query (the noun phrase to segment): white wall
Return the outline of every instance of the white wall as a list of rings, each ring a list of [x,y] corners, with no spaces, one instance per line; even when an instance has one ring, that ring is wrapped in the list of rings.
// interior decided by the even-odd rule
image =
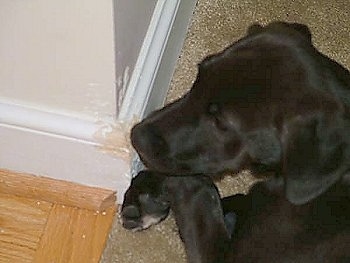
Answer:
[[[101,119],[114,117],[116,112],[115,67],[113,5],[112,0],[107,1],[87,0],[82,1],[78,0],[0,0],[0,100],[10,102],[54,112],[86,119]]]

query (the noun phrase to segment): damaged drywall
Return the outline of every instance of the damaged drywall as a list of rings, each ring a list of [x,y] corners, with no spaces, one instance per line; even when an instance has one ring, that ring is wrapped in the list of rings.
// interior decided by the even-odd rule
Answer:
[[[119,110],[121,108],[125,95],[130,78],[130,72],[129,74],[130,68],[131,67],[127,66],[124,71],[122,76],[119,76],[117,79],[117,88],[118,86],[117,93],[117,109]]]
[[[120,158],[126,161],[131,161],[135,153],[130,142],[130,132],[133,125],[137,123],[137,119],[135,117],[133,121],[127,122],[120,121],[113,123],[106,123],[102,124],[100,129],[93,135],[93,137],[99,145],[95,146],[100,150],[115,157]]]

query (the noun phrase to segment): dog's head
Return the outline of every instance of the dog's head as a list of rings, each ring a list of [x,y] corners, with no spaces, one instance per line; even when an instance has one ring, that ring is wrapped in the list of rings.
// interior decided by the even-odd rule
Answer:
[[[346,137],[349,132],[349,122],[344,116],[349,109],[339,97],[339,93],[349,96],[349,92],[341,91],[349,88],[350,82],[349,72],[317,51],[312,45],[310,32],[305,25],[276,22],[265,27],[254,25],[250,27],[246,36],[220,53],[206,58],[199,64],[197,77],[190,91],[182,98],[151,114],[132,129],[131,139],[133,145],[146,165],[151,169],[171,174],[216,173],[228,170],[237,170],[252,164],[257,164],[282,170],[286,180],[287,197],[294,203],[302,203],[316,196],[327,188],[345,172],[349,162],[349,141]]]

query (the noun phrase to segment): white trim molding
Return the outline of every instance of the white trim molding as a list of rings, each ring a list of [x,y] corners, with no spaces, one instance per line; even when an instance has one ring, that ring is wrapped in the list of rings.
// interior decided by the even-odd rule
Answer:
[[[182,48],[197,0],[177,0],[171,1],[163,0],[159,0],[157,4],[142,46],[121,107],[118,115],[120,120],[129,122],[144,117],[153,110],[163,106],[178,57]],[[138,171],[144,167],[139,158],[135,155],[132,161],[131,170],[132,177],[136,175]]]
[[[85,185],[98,187],[117,191],[117,200],[122,202],[124,192],[130,182],[130,160],[124,156],[113,155],[103,150],[103,138],[96,136],[97,132],[102,134],[103,130],[110,129],[112,124],[100,122],[95,123],[80,119],[30,108],[19,105],[0,102],[0,168],[63,180],[69,181]]]
[[[156,5],[154,12],[134,69],[121,107],[119,113],[119,120],[128,121],[132,120],[136,117],[143,117],[151,111],[163,105],[174,70],[177,59],[182,47],[186,34],[197,0],[159,0]]]
[[[29,130],[35,133],[47,134],[47,135],[59,137],[65,137],[70,139],[84,141],[85,143],[96,144],[95,140],[92,136],[99,130],[99,126],[95,123],[65,115],[44,111],[29,107],[24,106],[20,104],[16,104],[0,101],[0,125],[23,130]]]

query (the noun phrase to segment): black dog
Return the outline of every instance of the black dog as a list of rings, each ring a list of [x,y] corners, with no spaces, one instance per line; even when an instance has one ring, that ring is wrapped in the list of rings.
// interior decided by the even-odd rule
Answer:
[[[311,206],[336,208],[343,205],[347,208],[350,167],[350,73],[340,65],[317,51],[312,44],[310,31],[305,25],[276,22],[264,27],[256,25],[250,27],[246,36],[219,54],[208,57],[200,63],[198,76],[191,90],[182,98],[152,114],[133,128],[131,138],[133,145],[148,168],[162,173],[187,175],[196,174],[214,174],[227,170],[235,171],[245,168],[276,172],[276,178],[271,179],[269,185],[279,185],[277,203],[265,206],[277,209],[271,212],[271,217],[259,208],[254,215],[256,198],[250,199],[252,214],[246,211],[241,215],[233,209],[238,219],[236,230],[250,241],[257,245],[250,245],[244,241],[237,241],[235,253],[256,253],[256,257],[251,262],[327,262],[322,260],[310,261],[309,257],[318,254],[304,247],[299,248],[297,244],[278,239],[275,234],[280,230],[261,226],[265,235],[261,234],[272,247],[270,252],[275,254],[279,243],[281,249],[301,256],[291,260],[288,254],[276,253],[277,261],[273,256],[263,257],[267,252],[259,254],[258,243],[249,233],[259,234],[259,228],[250,230],[244,225],[239,225],[240,217],[249,221],[251,217],[260,218],[263,225],[277,224],[281,221],[301,218],[294,209]],[[342,223],[339,231],[346,236],[337,243],[340,247],[342,241],[349,241],[348,224]],[[322,223],[323,212],[309,208],[305,214],[312,213]],[[336,214],[327,224],[336,225],[346,214]],[[124,207],[123,216],[128,219],[128,210],[139,213],[139,208],[131,209]],[[276,191],[267,186],[262,191],[267,197]],[[294,240],[292,233],[298,229],[286,227],[291,231],[283,232]],[[330,198],[335,201],[330,204],[323,200],[324,195]],[[314,230],[312,235],[303,236],[306,240],[319,233]],[[229,262],[249,262],[230,256],[234,260]],[[327,238],[324,244],[331,246],[333,241]],[[345,189],[338,193],[338,186]],[[286,208],[286,213],[278,212]],[[289,211],[288,219],[284,219]]]
[[[216,173],[225,170],[239,170],[246,167],[254,166],[275,171],[284,176],[287,199],[293,203],[302,204],[317,196],[324,191],[343,175],[349,172],[350,163],[350,74],[346,69],[317,51],[312,45],[310,32],[306,26],[298,24],[272,23],[266,27],[252,26],[248,31],[248,35],[222,52],[207,58],[200,64],[197,79],[192,88],[184,97],[152,114],[132,129],[131,138],[133,145],[148,168],[152,170],[173,174]]]
[[[222,199],[220,204],[220,198],[216,188],[209,178],[202,176],[165,176],[159,173],[142,171],[133,181],[125,196],[125,200],[122,209],[123,226],[129,229],[140,230],[150,226],[149,222],[157,223],[168,215],[169,207],[173,210],[180,235],[185,244],[188,261],[192,263],[291,263],[350,263],[350,176],[344,177],[319,196],[306,204],[302,205],[291,204],[284,196],[283,180],[274,178],[255,184],[247,195],[236,195]]]

